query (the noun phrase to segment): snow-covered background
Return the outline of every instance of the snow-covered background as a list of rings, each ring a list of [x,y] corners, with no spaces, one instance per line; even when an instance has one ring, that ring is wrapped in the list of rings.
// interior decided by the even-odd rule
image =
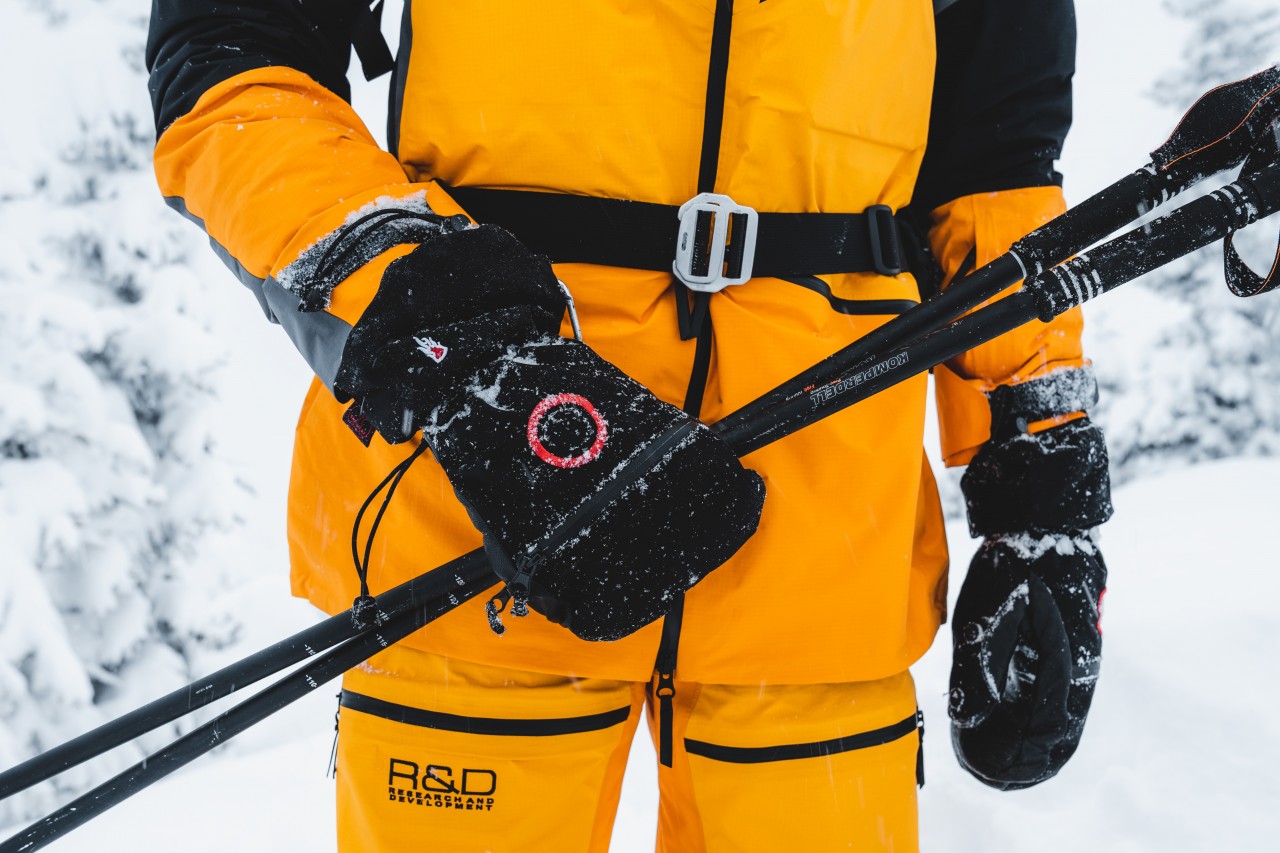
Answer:
[[[302,362],[209,252],[202,235],[161,206],[150,170],[151,122],[141,58],[148,4],[135,0],[7,0],[0,16],[0,78],[7,121],[0,131],[0,618],[0,768],[292,632],[316,617],[308,605],[288,599],[283,524],[291,429],[308,377]],[[923,846],[927,851],[1191,851],[1268,847],[1280,833],[1271,775],[1280,758],[1280,639],[1272,604],[1280,594],[1269,534],[1272,486],[1280,476],[1280,367],[1280,297],[1238,301],[1221,284],[1220,254],[1210,251],[1088,306],[1088,346],[1105,388],[1100,419],[1112,446],[1117,516],[1102,532],[1112,580],[1107,602],[1106,664],[1084,745],[1059,778],[1027,793],[998,794],[965,777],[952,759],[944,725],[948,643],[940,641],[915,671],[929,730],[926,746],[929,781],[921,796]],[[1075,126],[1062,164],[1069,200],[1079,200],[1140,164],[1199,92],[1280,59],[1280,10],[1269,0],[1079,0],[1080,50]],[[326,777],[336,687],[311,697],[60,842],[58,850],[333,850],[331,782]],[[656,801],[652,752],[644,735],[637,738],[614,840],[617,851],[651,850]],[[166,740],[170,731],[0,805],[0,836]],[[385,115],[385,80],[357,87],[357,105],[376,131]],[[1275,247],[1270,221],[1243,248],[1261,263]],[[949,528],[957,568],[973,548],[960,523]],[[385,27],[393,45],[399,2],[389,0]]]

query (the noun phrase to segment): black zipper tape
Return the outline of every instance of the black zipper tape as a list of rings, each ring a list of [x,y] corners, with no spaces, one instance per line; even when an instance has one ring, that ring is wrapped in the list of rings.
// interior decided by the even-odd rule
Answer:
[[[714,192],[722,129],[732,27],[733,0],[717,0],[709,59],[702,146],[698,180],[698,192]],[[654,691],[658,704],[659,761],[662,766],[671,767],[673,760],[673,702],[675,694],[674,679],[685,598],[681,595],[664,619],[656,663],[656,683]],[[691,316],[685,316],[690,310],[684,288],[677,283],[675,293],[681,313],[681,340],[697,337],[693,366],[683,408],[689,415],[699,416],[708,379],[713,334],[708,304],[710,294],[696,293]]]
[[[686,751],[690,754],[728,763],[753,764],[829,756],[842,753],[886,744],[916,732],[918,728],[918,715],[914,713],[907,718],[895,724],[866,732],[825,741],[762,747],[732,747],[688,739],[684,741]]]
[[[539,719],[507,719],[464,716],[426,710],[389,702],[343,689],[340,702],[343,708],[371,715],[403,724],[434,729],[480,735],[517,736],[531,737],[575,734],[601,730],[624,723],[629,717],[631,709],[628,705],[612,711],[578,717]]]
[[[673,702],[675,694],[674,675],[678,660],[679,641],[683,618],[685,598],[681,594],[664,619],[655,665],[657,680],[654,692],[658,702],[659,760],[662,766],[671,767],[673,760]],[[694,359],[683,408],[686,413],[696,417],[700,413],[708,380],[714,334],[711,318],[707,315],[698,331]],[[706,300],[710,295],[699,293],[697,299]],[[677,291],[677,298],[683,299],[683,294]]]

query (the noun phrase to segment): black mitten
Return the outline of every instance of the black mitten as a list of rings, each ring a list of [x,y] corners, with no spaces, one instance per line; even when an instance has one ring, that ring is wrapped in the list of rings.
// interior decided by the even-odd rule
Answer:
[[[436,420],[424,426],[424,435],[485,537],[491,564],[507,584],[513,615],[522,615],[527,604],[586,640],[614,640],[663,616],[679,596],[734,554],[756,530],[765,497],[762,479],[742,467],[733,451],[696,419],[663,402],[584,345],[559,338],[546,338],[514,349],[484,369],[456,401],[437,410]],[[501,632],[498,613],[507,601],[491,602],[491,623]]]
[[[661,400],[581,343],[556,336],[566,297],[548,264],[499,228],[484,226],[440,233],[388,267],[377,294],[349,337],[334,390],[357,400],[351,411],[391,442],[408,440],[419,429],[484,537],[489,560],[508,589],[490,604],[490,624],[501,632],[500,610],[510,601],[512,615],[523,615],[530,605],[586,640],[609,640],[624,636],[664,615],[682,594],[735,553],[755,531],[763,505],[763,480],[742,467],[735,454],[700,422]]]
[[[494,226],[449,228],[453,221],[443,220],[443,230],[388,266],[375,296],[348,337],[333,389],[341,400],[356,398],[354,412],[391,444],[409,440],[439,404],[479,370],[505,352],[506,346],[556,334],[565,308],[565,295],[549,265],[507,232]]]
[[[971,563],[953,614],[954,657],[951,678],[950,711],[954,749],[963,767],[986,784],[1006,790],[1028,787],[1055,776],[1079,745],[1101,663],[1100,603],[1106,582],[1106,567],[1094,543],[1085,536],[1026,536],[987,538]]]
[[[1078,747],[1101,662],[1100,608],[1107,572],[1090,530],[1111,517],[1107,455],[1101,431],[1085,417],[1032,435],[1026,432],[1027,423],[1087,408],[1096,398],[1096,387],[1088,370],[1061,371],[992,396],[993,434],[962,479],[972,534],[986,537],[963,582],[953,617],[953,662],[950,703],[953,743],[961,765],[984,783],[1006,790],[1029,787],[1055,775]]]

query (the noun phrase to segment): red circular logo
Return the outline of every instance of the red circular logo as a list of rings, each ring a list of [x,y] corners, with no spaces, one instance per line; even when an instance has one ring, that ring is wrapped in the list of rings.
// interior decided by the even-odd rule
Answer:
[[[598,458],[606,442],[608,435],[607,423],[590,401],[580,395],[572,394],[555,394],[545,398],[535,407],[528,421],[527,432],[528,443],[538,458],[547,463],[560,468],[576,468],[591,462]],[[554,454],[544,446],[539,433],[539,427],[544,417],[558,407],[573,406],[583,411],[593,422],[595,429],[595,436],[591,445],[583,452],[575,456],[566,457]]]

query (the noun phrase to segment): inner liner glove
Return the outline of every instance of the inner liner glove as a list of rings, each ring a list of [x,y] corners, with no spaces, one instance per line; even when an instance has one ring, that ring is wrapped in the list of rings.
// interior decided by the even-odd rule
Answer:
[[[1091,531],[1112,515],[1106,447],[1100,430],[1085,417],[1030,435],[1026,424],[1061,414],[1084,410],[1096,402],[1096,384],[1089,369],[1059,371],[1024,385],[998,389],[991,396],[993,436],[974,459],[962,479],[972,534],[985,537],[962,584],[952,621],[953,657],[950,698],[953,747],[962,766],[982,782],[1005,791],[1029,787],[1054,776],[1078,748],[1101,664],[1100,612],[1107,571]]]
[[[390,442],[407,440],[419,429],[484,538],[487,555],[507,590],[489,604],[491,626],[501,634],[500,612],[510,601],[512,615],[525,615],[528,605],[586,640],[617,640],[664,615],[686,591],[734,554],[756,530],[764,502],[763,481],[699,421],[661,400],[582,343],[557,337],[565,296],[549,265],[500,228],[482,226],[438,234],[387,267],[378,293],[350,335],[335,385],[337,392],[358,400],[352,409]]]

